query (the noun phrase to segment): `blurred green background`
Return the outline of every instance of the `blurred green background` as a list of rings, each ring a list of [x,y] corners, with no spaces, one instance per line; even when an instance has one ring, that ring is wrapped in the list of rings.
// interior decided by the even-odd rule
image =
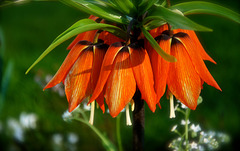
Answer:
[[[0,150],[88,150],[104,150],[100,140],[89,128],[81,123],[73,122],[68,123],[63,121],[62,114],[67,110],[68,104],[66,98],[51,90],[41,91],[46,82],[45,77],[48,75],[54,75],[67,54],[66,48],[72,39],[59,46],[25,76],[25,72],[37,57],[46,49],[53,39],[75,22],[82,18],[88,17],[88,15],[82,13],[75,9],[58,2],[39,2],[21,3],[0,8],[0,81],[1,86],[0,113]],[[239,146],[240,134],[240,109],[240,63],[239,59],[240,55],[239,47],[240,33],[240,27],[237,23],[221,18],[214,16],[200,15],[188,16],[197,22],[213,29],[213,32],[205,32],[197,33],[205,49],[209,54],[217,63],[216,65],[206,61],[209,70],[222,89],[224,91],[221,92],[212,87],[205,84],[201,94],[203,98],[203,102],[196,110],[191,112],[190,119],[191,122],[200,124],[202,130],[210,130],[227,133],[231,139],[229,143],[221,146],[221,150],[234,150],[234,146]],[[169,119],[169,102],[164,97],[161,101],[162,109],[158,108],[154,114],[145,106],[146,115],[145,126],[145,150],[167,150],[169,142],[177,136],[170,132],[173,125],[179,124],[183,117],[181,114],[177,113],[177,118],[173,119]],[[94,125],[107,136],[116,144],[116,120],[106,113],[104,115],[100,110],[96,110]],[[21,117],[27,114],[34,114],[36,121],[36,127],[26,128],[21,133],[23,138],[19,140],[11,130],[11,126],[17,123],[21,123]],[[132,127],[126,126],[125,121],[125,116],[121,115],[121,133],[123,146],[125,150],[131,150],[132,136]],[[240,7],[240,0],[234,0],[222,1],[212,0],[211,1],[224,6],[230,8],[239,13]],[[176,0],[171,2],[174,4],[184,1]],[[58,147],[56,147],[56,142],[61,142]],[[71,136],[74,141],[75,137],[75,142],[71,140]]]

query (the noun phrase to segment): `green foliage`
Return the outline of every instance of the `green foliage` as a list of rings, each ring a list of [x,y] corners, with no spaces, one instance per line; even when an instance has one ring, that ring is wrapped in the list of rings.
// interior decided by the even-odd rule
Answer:
[[[238,23],[240,23],[240,14],[237,13],[227,8],[220,6],[219,5],[207,2],[197,1],[193,1],[195,2],[187,2],[174,5],[169,8],[172,9],[177,9],[181,11],[184,15],[199,14],[204,14],[215,15],[229,19]]]

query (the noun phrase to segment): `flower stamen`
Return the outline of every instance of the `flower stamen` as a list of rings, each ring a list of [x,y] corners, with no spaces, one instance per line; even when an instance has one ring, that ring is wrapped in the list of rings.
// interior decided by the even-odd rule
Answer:
[[[126,124],[127,126],[131,126],[132,124],[130,115],[129,110],[129,104],[127,104],[126,107]]]
[[[90,118],[89,121],[90,124],[93,125],[94,119],[95,103],[95,102],[94,100],[91,104]]]
[[[170,93],[170,118],[175,118],[175,114],[174,101],[173,95],[174,94]]]

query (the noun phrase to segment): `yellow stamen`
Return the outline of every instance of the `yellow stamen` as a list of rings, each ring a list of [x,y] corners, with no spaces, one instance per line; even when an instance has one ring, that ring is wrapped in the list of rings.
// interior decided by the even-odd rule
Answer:
[[[135,108],[135,104],[133,99],[130,101],[131,105],[131,111],[133,112]]]
[[[131,126],[132,124],[130,115],[129,110],[129,104],[127,104],[126,107],[126,125]]]
[[[174,100],[173,95],[174,94],[170,93],[170,118],[175,118],[175,113],[174,104]]]
[[[90,124],[93,125],[94,119],[95,103],[95,102],[94,100],[91,104],[90,118],[89,121]]]

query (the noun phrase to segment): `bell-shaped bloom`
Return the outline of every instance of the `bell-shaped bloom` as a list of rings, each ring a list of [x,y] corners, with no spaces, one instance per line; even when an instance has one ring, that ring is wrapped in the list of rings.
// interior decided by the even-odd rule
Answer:
[[[199,96],[201,91],[202,85],[205,81],[209,85],[213,86],[217,89],[221,90],[221,89],[216,82],[208,70],[203,60],[208,60],[214,63],[215,62],[205,51],[196,36],[194,31],[178,29],[171,31],[167,30],[163,31],[160,31],[160,35],[155,38],[158,42],[161,48],[167,53],[177,58],[177,62],[171,63],[166,61],[159,55],[152,48],[147,45],[149,54],[151,60],[154,76],[155,86],[154,84],[157,95],[158,102],[165,92],[167,84],[168,89],[174,96],[191,109],[195,109],[197,105],[197,100]]]
[[[93,44],[87,41],[81,41],[74,45],[74,46],[70,51],[63,63],[55,75],[51,80],[46,86],[44,90],[48,88],[52,87],[61,82],[63,82],[65,86],[65,91],[69,105],[69,113],[73,110],[86,98],[90,96],[95,88],[103,59],[108,46],[104,44]],[[100,94],[96,100],[103,112],[105,111],[104,104],[104,100],[103,95]]]
[[[118,42],[111,45],[108,49],[105,55],[102,65],[98,81],[95,89],[89,102],[90,103],[100,96],[100,94],[103,93],[111,115],[112,117],[116,117],[121,111],[132,99],[136,90],[136,86],[140,90],[142,97],[147,103],[150,109],[154,112],[156,108],[156,94],[154,90],[154,81],[153,76],[152,69],[149,57],[146,50],[136,44],[132,44],[126,47],[123,43]]]

